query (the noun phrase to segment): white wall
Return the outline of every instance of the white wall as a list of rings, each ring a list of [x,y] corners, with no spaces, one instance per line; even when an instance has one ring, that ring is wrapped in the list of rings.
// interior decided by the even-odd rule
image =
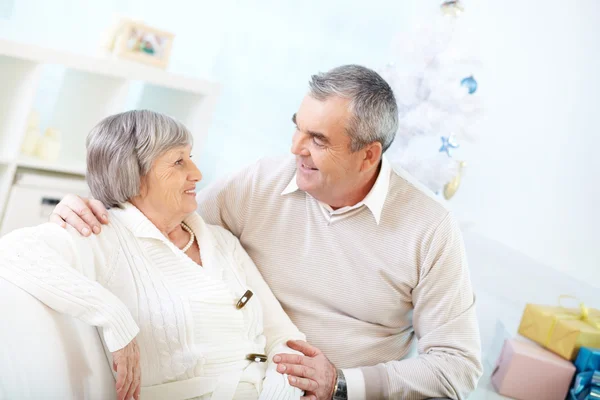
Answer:
[[[466,1],[467,12],[464,16],[467,27],[478,33],[472,38],[479,41],[484,70],[478,78],[488,114],[481,124],[480,143],[460,150],[470,166],[462,186],[451,203],[462,221],[470,222],[468,229],[520,251],[546,265],[555,267],[600,287],[600,247],[593,242],[599,240],[600,210],[594,203],[594,185],[600,166],[596,155],[600,150],[600,123],[597,117],[600,94],[600,4],[598,0]],[[207,143],[208,150],[198,157],[207,182],[265,155],[288,152],[292,127],[290,118],[304,94],[310,74],[342,64],[357,62],[376,69],[384,64],[391,36],[437,11],[438,2],[377,0],[356,2],[308,0],[303,2],[258,1],[152,0],[15,0],[12,19],[0,22],[0,36],[86,53],[94,52],[103,30],[107,27],[114,12],[136,17],[177,34],[171,67],[173,71],[219,79],[225,87]]]
[[[596,0],[580,0],[572,2],[507,0],[500,2],[474,2],[469,9],[472,26],[481,34],[481,56],[485,69],[481,78],[486,104],[486,119],[481,123],[481,142],[469,148],[467,157],[470,167],[465,183],[452,203],[461,218],[474,221],[472,228],[477,232],[503,243],[547,265],[555,267],[600,288],[600,210],[594,197],[600,173],[600,73],[600,3]]]

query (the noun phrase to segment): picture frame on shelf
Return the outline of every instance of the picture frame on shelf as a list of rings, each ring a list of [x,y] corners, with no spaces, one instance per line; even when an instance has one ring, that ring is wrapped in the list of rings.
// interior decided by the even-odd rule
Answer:
[[[131,20],[123,20],[120,24],[115,36],[112,51],[116,57],[130,60],[161,68],[166,69],[169,63],[170,56],[175,35],[172,33],[149,26],[143,23]]]

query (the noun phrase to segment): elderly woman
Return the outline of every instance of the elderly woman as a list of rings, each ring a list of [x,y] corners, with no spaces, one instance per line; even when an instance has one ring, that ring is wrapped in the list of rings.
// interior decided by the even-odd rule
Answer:
[[[108,355],[113,361],[118,399],[168,399],[298,399],[302,394],[271,366],[271,357],[278,352],[294,352],[285,346],[287,339],[305,339],[287,316],[237,239],[223,228],[205,224],[196,211],[195,186],[203,177],[191,158],[192,136],[182,124],[166,116],[148,111],[132,111],[105,118],[90,133],[87,140],[87,180],[93,196],[110,209],[110,223],[100,234],[85,238],[73,229],[66,230],[52,223],[16,231],[0,239],[0,276],[15,284],[55,310],[78,318],[99,328]]]

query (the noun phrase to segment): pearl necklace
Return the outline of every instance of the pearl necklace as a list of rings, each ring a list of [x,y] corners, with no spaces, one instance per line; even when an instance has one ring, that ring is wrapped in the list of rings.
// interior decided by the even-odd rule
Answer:
[[[188,251],[192,245],[195,239],[195,235],[192,230],[188,225],[183,222],[182,221],[181,225],[184,230],[190,234],[190,238],[188,242],[181,250],[184,253]]]

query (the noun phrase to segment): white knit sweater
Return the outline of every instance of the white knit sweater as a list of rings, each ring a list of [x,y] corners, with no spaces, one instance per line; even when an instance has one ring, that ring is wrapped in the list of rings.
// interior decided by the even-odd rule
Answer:
[[[160,398],[168,393],[168,399],[209,398],[214,391],[216,397],[257,398],[268,366],[246,360],[249,353],[267,353],[270,361],[275,352],[290,351],[284,345],[288,339],[305,339],[284,312],[253,263],[234,236],[220,227],[206,225],[197,214],[190,215],[185,221],[197,235],[204,267],[199,266],[176,247],[134,206],[127,204],[122,208],[110,210],[110,224],[102,229],[102,234],[84,238],[73,230],[65,230],[52,223],[19,230],[0,239],[0,276],[25,290],[55,310],[71,315],[99,328],[105,344],[107,356],[111,361],[111,353],[125,346],[136,336],[140,347],[142,379],[142,399]],[[301,392],[287,384],[287,380],[270,368],[266,383],[273,398],[299,398]],[[255,294],[240,311],[234,306],[248,288]]]

